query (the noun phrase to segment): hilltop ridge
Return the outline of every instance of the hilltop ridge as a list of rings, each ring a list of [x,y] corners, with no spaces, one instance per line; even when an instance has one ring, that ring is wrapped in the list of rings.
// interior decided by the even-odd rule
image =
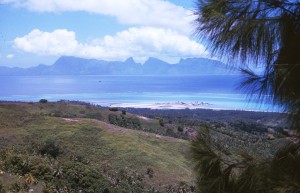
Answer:
[[[49,75],[214,75],[235,74],[239,73],[237,71],[229,70],[228,66],[220,61],[204,58],[193,58],[181,59],[177,64],[171,64],[156,58],[151,57],[143,64],[135,62],[132,57],[124,61],[111,61],[91,59],[87,59],[69,56],[62,56],[56,60],[53,65],[47,65],[41,64],[37,66],[28,68],[21,68],[17,67],[13,68],[0,66],[0,75],[11,76],[26,75],[26,76]]]

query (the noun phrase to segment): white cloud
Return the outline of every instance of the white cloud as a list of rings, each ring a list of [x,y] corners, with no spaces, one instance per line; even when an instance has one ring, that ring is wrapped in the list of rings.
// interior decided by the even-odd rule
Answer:
[[[8,59],[13,59],[14,57],[14,55],[13,54],[9,54],[5,57]]]
[[[76,40],[76,36],[75,32],[64,29],[59,29],[52,32],[44,32],[37,29],[22,37],[19,37],[14,40],[14,47],[23,51],[40,55],[54,55],[52,56],[68,55],[89,58],[93,58],[111,60],[123,60],[129,57],[134,57],[136,60],[141,62],[149,57],[155,57],[169,61],[175,58],[177,59],[181,57],[192,57],[207,56],[208,54],[205,50],[204,46],[196,42],[191,40],[187,37],[178,33],[175,31],[161,28],[145,27],[141,27],[139,28],[129,28],[128,30],[122,31],[112,36],[108,35],[102,38],[94,40],[88,43],[80,43]]]
[[[25,8],[32,11],[41,12],[55,12],[78,11],[82,11],[116,17],[120,23],[133,25],[157,27],[161,27],[173,29],[185,34],[190,34],[192,28],[190,23],[195,19],[192,12],[188,10],[164,0],[0,0],[0,3],[10,3],[16,6]]]
[[[26,52],[39,54],[42,55],[69,55],[76,52],[76,50],[79,46],[77,41],[76,38],[75,32],[69,31],[65,29],[62,29],[56,30],[50,33],[51,32],[43,32],[37,29],[35,29],[28,34],[22,37],[19,37],[15,38],[14,42],[14,46],[17,48]]]

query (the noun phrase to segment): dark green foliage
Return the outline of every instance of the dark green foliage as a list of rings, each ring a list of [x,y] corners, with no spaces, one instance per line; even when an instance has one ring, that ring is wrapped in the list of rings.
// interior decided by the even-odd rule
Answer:
[[[238,121],[230,123],[230,126],[234,128],[238,128],[240,130],[245,131],[249,133],[256,133],[260,134],[268,132],[267,131],[267,127],[265,126],[253,123],[249,123],[242,121]]]
[[[160,126],[164,127],[165,125],[164,124],[164,120],[163,119],[159,119],[159,122]]]
[[[110,185],[109,181],[100,173],[96,171],[90,169],[87,165],[79,163],[69,162],[65,162],[61,167],[63,172],[64,172],[61,177],[61,181],[62,180],[66,181],[70,189],[74,191],[84,190],[84,192],[100,192],[104,191],[105,187],[109,187]]]
[[[220,155],[217,154],[212,148],[213,144],[210,137],[208,130],[204,128],[204,131],[200,132],[197,137],[192,143],[192,148],[193,158],[196,163],[195,169],[197,173],[197,181],[198,191],[202,193],[203,192],[218,193],[232,193],[232,186],[233,182],[230,175],[228,175],[231,171],[231,167],[226,167],[223,171],[223,161]]]
[[[208,130],[204,129],[203,131],[199,132],[198,136],[192,143],[192,155],[196,164],[195,169],[197,173],[197,182],[198,192],[223,193],[291,193],[289,192],[300,193],[300,144],[292,142],[278,151],[274,158],[259,160],[252,157],[246,154],[241,154],[239,158],[231,154],[224,154],[224,149],[212,140]]]
[[[40,154],[43,155],[48,155],[55,159],[62,153],[62,151],[58,145],[52,140],[47,140],[41,147],[39,150]]]
[[[13,183],[9,188],[10,191],[15,192],[27,192],[29,188],[27,184],[25,183],[15,182],[17,183]]]
[[[237,121],[242,121],[247,123],[253,122],[257,122],[257,120],[261,120],[261,122],[270,121],[274,122],[278,120],[282,120],[284,118],[284,114],[272,112],[253,112],[249,111],[229,110],[223,110],[217,111],[209,109],[175,109],[177,110],[172,109],[168,110],[163,109],[154,109],[132,108],[128,108],[127,111],[136,114],[154,119],[154,118],[158,116],[162,118],[171,120],[173,124],[179,123],[181,122],[186,123],[184,122],[201,121],[217,122],[224,123],[233,123]]]
[[[22,175],[26,174],[29,170],[28,171],[28,166],[26,165],[23,166],[23,161],[21,157],[18,156],[15,156],[11,157],[6,161],[4,166],[5,168],[10,170],[16,173],[21,173]]]
[[[2,184],[0,184],[0,193],[5,193],[5,192],[4,188]]]
[[[300,47],[300,1],[278,0],[266,0],[260,1],[242,0],[198,0],[198,6],[195,14],[198,17],[196,21],[198,26],[197,33],[205,39],[210,40],[213,53],[223,54],[227,54],[235,60],[240,58],[243,64],[242,71],[246,74],[246,78],[241,87],[246,89],[251,96],[259,96],[262,102],[272,102],[285,108],[296,127],[300,116],[300,79],[299,75],[300,71],[300,57],[299,53]],[[250,61],[258,66],[263,67],[263,73],[259,75],[248,69],[245,61]]]
[[[179,131],[177,132],[183,132],[184,128],[182,126],[178,126],[177,130]]]
[[[46,99],[40,99],[39,103],[47,103],[49,101]]]
[[[122,110],[122,114],[125,115],[126,115],[126,110]]]
[[[144,176],[136,172],[129,172],[125,170],[117,171],[102,171],[96,168],[91,164],[84,162],[76,161],[72,159],[68,159],[51,161],[46,157],[41,157],[37,155],[27,155],[26,151],[24,153],[9,151],[3,151],[1,158],[0,163],[4,162],[4,167],[1,168],[8,172],[24,177],[28,174],[32,175],[36,179],[44,184],[43,192],[83,192],[87,193],[102,192],[116,193],[123,192],[142,193],[151,192],[144,187],[143,184]],[[28,191],[29,187],[25,182],[19,181],[10,185],[9,190],[15,192]],[[0,193],[5,192],[4,187],[0,185]],[[151,170],[148,175],[153,175],[153,170]],[[85,158],[79,158],[83,160]]]
[[[128,117],[125,117],[123,114],[119,116],[114,114],[109,114],[108,119],[110,124],[112,124],[127,128],[136,129],[141,129],[141,124],[139,120],[140,119]]]
[[[158,123],[159,127],[149,127],[143,123],[141,128],[145,131],[183,139],[190,139],[194,137],[196,132],[202,127],[208,127],[225,135],[233,137],[233,139],[223,139],[223,145],[230,144],[229,146],[235,148],[235,150],[242,149],[249,152],[256,154],[258,149],[260,154],[269,155],[269,151],[265,148],[270,145],[265,143],[264,137],[268,134],[268,129],[274,130],[274,136],[279,137],[283,137],[283,136],[276,127],[286,128],[287,126],[284,115],[280,113],[270,112],[256,112],[246,111],[224,110],[217,111],[206,109],[184,109],[172,110],[150,109],[140,109],[126,108],[130,112],[142,116],[152,118],[156,118],[158,116],[165,120],[171,120],[173,124],[167,124],[162,128]],[[240,144],[241,140],[243,140],[243,144]],[[256,147],[252,147],[255,142]],[[274,126],[270,126],[271,123]],[[237,142],[238,144],[231,142]]]
[[[109,189],[105,188],[103,191],[103,193],[110,193]]]
[[[146,174],[150,177],[148,178],[153,178],[154,172],[152,168],[147,168]]]
[[[213,54],[227,54],[234,60],[240,59],[244,65],[242,71],[246,77],[240,88],[245,88],[252,97],[256,100],[260,99],[263,102],[272,102],[284,108],[290,117],[291,122],[293,127],[300,131],[300,57],[299,53],[300,47],[300,1],[278,0],[265,0],[259,1],[241,0],[198,0],[198,7],[195,13],[198,17],[196,21],[198,26],[197,33],[205,39],[210,40]],[[255,160],[247,156],[233,162],[224,161],[224,156],[219,157],[222,151],[212,147],[210,142],[204,140],[203,134],[200,133],[198,137],[193,143],[193,155],[197,163],[199,182],[198,189],[208,188],[203,192],[258,193],[291,193],[300,192],[300,170],[299,165],[300,163],[299,136],[296,142],[292,142],[277,153],[273,159],[263,160]],[[254,62],[257,66],[261,66],[264,72],[258,75],[249,69],[246,65],[248,61]],[[204,171],[206,168],[211,166],[210,161],[216,165],[216,170]],[[243,124],[239,123],[244,130],[251,130]],[[210,178],[209,173],[213,171],[216,177]],[[200,155],[208,158],[209,162],[203,159]],[[212,151],[207,151],[208,147]]]
[[[117,112],[119,110],[118,107],[112,107],[108,109],[111,111]]]

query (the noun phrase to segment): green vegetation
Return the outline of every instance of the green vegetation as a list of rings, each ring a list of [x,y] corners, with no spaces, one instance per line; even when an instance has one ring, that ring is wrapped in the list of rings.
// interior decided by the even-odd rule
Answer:
[[[27,192],[31,188],[37,192],[80,192],[142,192],[195,192],[195,177],[193,173],[194,167],[191,161],[190,146],[190,140],[195,138],[198,132],[208,128],[212,143],[223,148],[215,155],[222,155],[222,159],[235,163],[240,163],[245,155],[240,152],[247,152],[249,157],[257,157],[262,160],[272,159],[276,152],[274,145],[287,144],[284,121],[277,117],[281,114],[271,113],[199,110],[162,110],[140,109],[126,109],[126,115],[121,111],[111,111],[107,108],[103,108],[80,102],[61,101],[57,103],[6,103],[0,104],[0,173],[0,182],[4,191],[21,192]],[[163,119],[164,127],[159,123]],[[268,138],[272,133],[273,139]],[[219,150],[212,147],[213,151]],[[132,114],[133,111],[139,115]]]
[[[40,99],[40,101],[38,102],[43,103],[47,103],[49,101],[46,99]]]
[[[199,192],[222,193],[248,193],[259,192],[264,193],[285,192],[299,192],[300,188],[300,166],[300,149],[298,145],[290,141],[286,144],[271,158],[262,158],[257,156],[253,157],[245,152],[242,152],[238,154],[226,150],[219,142],[215,141],[210,134],[208,129],[203,129],[192,143],[192,156],[196,164],[195,168],[198,175],[197,186]]]
[[[109,114],[108,119],[109,123],[114,125],[118,125],[118,126],[127,128],[136,129],[141,129],[141,124],[138,118],[128,117],[124,116],[123,112],[120,116],[119,116],[115,114]]]
[[[107,109],[101,109],[87,105],[69,104],[64,102],[56,103],[49,102],[45,104],[35,103],[12,103],[0,104],[0,131],[1,135],[0,148],[0,173],[0,182],[4,191],[21,192],[27,192],[31,188],[38,192],[158,192],[166,192],[171,189],[175,192],[181,188],[188,192],[193,185],[193,176],[188,157],[189,142],[187,141],[143,132],[141,128],[126,129],[109,123],[109,116],[113,114],[124,124],[133,126],[132,120],[138,120],[142,128],[145,121],[129,113],[124,115],[120,112],[112,112]],[[155,125],[159,128],[158,120],[154,120]]]
[[[242,70],[245,74],[245,80],[241,87],[245,89],[251,96],[259,96],[262,102],[272,102],[284,108],[289,114],[296,128],[300,116],[300,104],[299,100],[300,96],[300,80],[299,76],[300,70],[300,56],[298,50],[300,50],[300,19],[299,1],[279,0],[246,1],[234,0],[197,0],[198,3],[195,14],[198,18],[196,19],[197,25],[197,32],[205,41],[209,40],[212,53],[229,57],[235,62],[239,60],[242,65]],[[264,71],[257,74],[249,68],[248,64],[255,64]]]
[[[46,155],[50,156],[55,159],[59,156],[58,155],[62,153],[62,152],[61,148],[57,145],[56,145],[54,141],[50,140],[48,140],[40,147],[39,152],[42,155]]]
[[[283,107],[290,119],[290,126],[300,132],[300,81],[299,77],[300,67],[300,56],[298,51],[300,47],[300,16],[299,1],[278,0],[268,1],[212,0],[203,1],[199,0],[196,13],[198,26],[197,31],[205,40],[210,40],[213,53],[229,56],[236,61],[240,59],[242,65],[242,71],[245,75],[245,79],[241,86],[247,90],[250,96],[265,102],[272,102],[278,106]],[[294,135],[292,139],[287,139],[284,144],[280,143],[279,151],[274,143],[271,147],[278,151],[273,153],[270,157],[264,157],[245,151],[238,154],[234,151],[227,151],[220,141],[216,140],[209,129],[204,128],[199,133],[197,137],[192,143],[192,156],[196,165],[197,175],[197,184],[198,192],[223,193],[279,193],[300,192],[300,148],[299,135]],[[261,131],[261,128],[252,129],[254,125],[247,126],[244,122],[236,122],[231,124],[239,127],[250,133]],[[262,68],[263,72],[258,74],[247,67],[248,62],[253,63]],[[274,134],[268,134],[268,140],[275,140]]]
[[[115,112],[119,110],[118,107],[112,107],[108,109],[111,111],[115,111]]]
[[[163,127],[164,127],[164,120],[160,118],[159,121],[160,126]]]

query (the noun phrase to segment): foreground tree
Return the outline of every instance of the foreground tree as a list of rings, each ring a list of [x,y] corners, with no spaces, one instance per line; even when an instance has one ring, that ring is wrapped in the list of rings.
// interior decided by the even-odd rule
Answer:
[[[258,95],[262,102],[271,99],[273,103],[282,107],[290,115],[291,127],[296,129],[300,132],[300,20],[300,0],[198,0],[196,13],[197,34],[210,42],[211,52],[216,55],[229,57],[230,61],[243,63],[241,68],[247,77],[241,87],[248,89],[250,96]],[[278,151],[274,158],[260,161],[245,154],[241,155],[239,161],[229,159],[230,156],[222,154],[222,148],[212,142],[208,131],[204,129],[192,143],[192,150],[198,176],[198,192],[223,193],[295,193],[300,192],[300,145],[298,137]],[[254,63],[258,67],[263,69],[263,73],[256,74],[248,68],[248,63]]]
[[[212,53],[228,57],[234,61],[240,61],[245,65],[241,66],[248,77],[242,86],[247,88],[250,94],[259,94],[260,98],[264,102],[266,96],[271,96],[274,103],[283,107],[290,113],[293,123],[297,124],[300,117],[300,20],[300,0],[198,0],[198,7],[195,13],[198,17],[196,21],[197,27],[196,33],[205,39],[209,40]],[[263,68],[263,75],[257,75],[248,69],[246,64],[250,62],[258,67]]]
[[[207,129],[203,129],[203,131],[198,134],[197,138],[192,141],[192,148],[193,158],[196,164],[195,167],[197,174],[197,191],[200,193],[300,193],[300,151],[299,144],[291,142],[278,151],[274,157],[269,159],[264,159],[254,158],[244,153],[237,155],[226,152],[216,143],[212,139]]]

